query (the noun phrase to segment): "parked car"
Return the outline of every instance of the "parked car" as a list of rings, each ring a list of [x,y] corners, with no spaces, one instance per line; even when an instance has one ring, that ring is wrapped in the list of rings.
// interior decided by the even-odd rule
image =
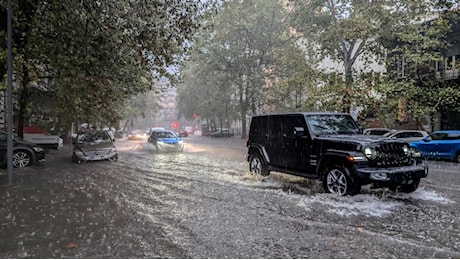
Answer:
[[[178,136],[181,137],[188,137],[189,133],[185,130],[181,130],[178,132]]]
[[[427,136],[428,136],[428,132],[421,130],[394,130],[396,131],[389,132],[383,135],[383,137],[388,138],[392,138],[405,141],[406,142],[412,142],[421,140]]]
[[[187,133],[188,134],[193,135],[194,134],[194,130],[192,126],[185,126],[184,129]]]
[[[111,134],[107,131],[101,130],[90,130],[92,131],[78,133],[76,138],[74,142],[72,158],[72,162],[78,163],[82,163],[88,161],[92,161],[105,160],[114,161],[118,160],[118,155],[117,148],[115,145],[115,140]]]
[[[210,133],[209,136],[214,137],[229,137],[234,136],[234,133],[229,129],[218,129],[215,131]]]
[[[266,175],[273,171],[321,180],[325,191],[339,195],[353,195],[359,193],[362,185],[371,184],[373,188],[384,187],[405,192],[413,192],[418,188],[421,178],[425,178],[428,174],[428,167],[424,164],[423,160],[412,153],[407,143],[398,140],[382,138],[378,136],[364,136],[361,129],[349,114],[341,113],[313,113],[299,112],[293,113],[254,116],[251,122],[247,144],[248,148],[247,160],[249,164],[249,170],[255,174]]]
[[[23,140],[17,137],[13,137],[13,162],[12,160],[13,167],[21,168],[45,162],[45,153],[44,149],[36,144]],[[7,139],[8,135],[7,132],[0,131],[0,165],[7,165]]]
[[[117,130],[116,132],[115,130],[114,137],[117,139],[121,139],[125,137],[126,136],[126,132],[122,130]]]
[[[366,128],[365,130],[364,128],[363,134],[368,135],[377,135],[382,136],[393,131],[395,131],[394,130],[387,128]]]
[[[182,140],[175,132],[168,130],[155,130],[157,131],[153,131],[148,139],[148,142],[152,144],[158,152],[166,152],[171,151],[182,152],[184,147],[183,141]]]
[[[444,130],[440,131],[436,131],[419,141],[414,142],[410,143],[410,147],[421,153],[421,156],[428,159],[442,159],[454,161],[460,163],[460,130]]]

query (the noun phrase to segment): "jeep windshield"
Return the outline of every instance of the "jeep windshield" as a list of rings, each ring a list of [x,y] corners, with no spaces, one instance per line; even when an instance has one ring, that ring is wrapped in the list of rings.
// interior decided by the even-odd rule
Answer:
[[[311,132],[318,135],[325,134],[357,134],[361,133],[361,130],[357,124],[350,115],[335,115],[323,114],[325,115],[319,114],[321,115],[306,115],[306,121],[307,119],[308,126]]]

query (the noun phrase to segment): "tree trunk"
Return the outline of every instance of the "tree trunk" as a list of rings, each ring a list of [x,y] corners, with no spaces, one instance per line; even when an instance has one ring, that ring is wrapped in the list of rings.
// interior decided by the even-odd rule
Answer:
[[[26,117],[26,113],[27,107],[29,100],[29,91],[28,87],[29,81],[29,72],[27,67],[24,63],[23,66],[23,76],[19,96],[19,108],[18,121],[17,134],[22,140],[24,136],[23,130],[24,132],[24,128]]]
[[[245,139],[247,137],[246,134],[247,130],[246,132],[247,127],[246,118],[248,106],[248,97],[247,88],[244,88],[244,82],[241,82],[239,88],[240,91],[239,91],[240,115],[240,119],[242,123],[242,126],[241,139]],[[244,92],[242,91],[245,91],[246,99],[243,94]]]
[[[345,81],[343,101],[342,112],[346,113],[350,113],[351,105],[352,101],[352,97],[351,93],[353,90],[351,89],[353,84],[352,64],[348,62],[345,62]]]

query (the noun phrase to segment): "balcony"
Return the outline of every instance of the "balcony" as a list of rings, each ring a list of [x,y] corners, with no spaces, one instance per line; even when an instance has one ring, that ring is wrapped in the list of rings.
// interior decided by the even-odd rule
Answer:
[[[457,69],[453,69],[449,70],[445,70],[443,74],[440,72],[436,72],[436,78],[442,80],[449,80],[458,79],[459,77],[459,70]]]

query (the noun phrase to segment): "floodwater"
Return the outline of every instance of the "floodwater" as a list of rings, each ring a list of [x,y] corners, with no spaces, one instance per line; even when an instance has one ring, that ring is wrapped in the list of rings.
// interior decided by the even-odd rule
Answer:
[[[8,187],[4,169],[0,178],[0,258],[266,258],[460,258],[460,212],[457,207],[460,200],[460,165],[447,162],[429,162],[431,171],[428,179],[423,179],[418,190],[410,194],[392,193],[387,190],[374,190],[364,187],[361,195],[340,197],[324,193],[318,182],[275,172],[265,178],[249,174],[244,140],[236,138],[211,138],[199,136],[185,137],[185,152],[157,154],[143,141],[116,141],[120,154],[118,162],[94,162],[72,165],[68,146],[59,151],[50,151],[45,164],[15,171],[15,185]]]

